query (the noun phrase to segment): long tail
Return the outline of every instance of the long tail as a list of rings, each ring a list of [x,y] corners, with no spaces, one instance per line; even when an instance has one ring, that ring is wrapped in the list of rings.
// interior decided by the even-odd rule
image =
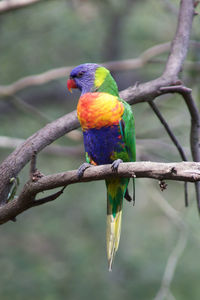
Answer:
[[[130,179],[124,178],[117,178],[113,179],[110,179],[106,180],[107,192],[107,235],[106,233],[107,239],[107,254],[109,271],[113,270],[112,269],[112,265],[114,257],[119,245],[121,229],[122,209],[123,202],[123,198],[125,194],[129,180]]]

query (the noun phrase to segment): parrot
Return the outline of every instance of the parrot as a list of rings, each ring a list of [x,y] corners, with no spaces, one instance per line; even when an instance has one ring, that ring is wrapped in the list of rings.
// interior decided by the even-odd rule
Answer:
[[[133,162],[136,160],[135,127],[134,118],[131,107],[127,102],[120,98],[117,84],[108,69],[103,66],[93,63],[85,63],[75,67],[71,72],[67,84],[68,90],[79,89],[81,93],[77,107],[77,116],[82,128],[86,162],[81,165],[78,170],[78,177],[81,178],[85,170],[92,165],[96,165],[111,164],[112,171],[117,173],[118,168],[120,163],[125,162]],[[107,191],[107,217],[106,238],[108,267],[111,272],[113,260],[119,245],[121,229],[123,198],[135,202],[135,182],[133,177],[133,200],[130,195],[128,189],[129,178],[124,178],[116,176],[105,180]]]

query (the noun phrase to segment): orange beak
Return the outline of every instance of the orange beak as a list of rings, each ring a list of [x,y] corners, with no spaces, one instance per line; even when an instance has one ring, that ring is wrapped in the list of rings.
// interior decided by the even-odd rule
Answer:
[[[72,88],[77,88],[77,86],[75,80],[71,79],[68,79],[67,82],[67,86],[68,90],[72,93]]]

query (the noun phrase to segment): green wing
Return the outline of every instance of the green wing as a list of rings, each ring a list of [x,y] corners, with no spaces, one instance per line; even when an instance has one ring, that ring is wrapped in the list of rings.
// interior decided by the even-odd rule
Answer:
[[[136,159],[136,151],[135,132],[135,126],[134,119],[131,107],[130,106],[128,103],[121,99],[119,99],[123,104],[125,109],[123,114],[122,119],[120,122],[120,127],[122,136],[123,136],[128,154],[129,158],[129,161],[135,161]]]
[[[136,159],[136,150],[135,131],[135,127],[134,118],[131,107],[130,106],[128,103],[121,99],[119,99],[123,104],[125,109],[123,114],[122,119],[120,122],[120,125],[121,133],[124,139],[126,147],[127,153],[128,153],[129,161],[135,161]],[[135,180],[133,177],[133,205],[135,202]]]

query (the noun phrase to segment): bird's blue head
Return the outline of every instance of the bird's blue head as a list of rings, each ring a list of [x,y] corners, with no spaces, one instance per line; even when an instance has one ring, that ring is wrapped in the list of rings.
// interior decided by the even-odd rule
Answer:
[[[97,69],[100,68],[106,69],[97,64],[91,63],[86,63],[78,66],[73,69],[70,74],[70,79],[68,79],[67,84],[68,89],[71,91],[72,88],[78,88],[81,92],[83,94],[90,92],[95,90],[96,72]]]

